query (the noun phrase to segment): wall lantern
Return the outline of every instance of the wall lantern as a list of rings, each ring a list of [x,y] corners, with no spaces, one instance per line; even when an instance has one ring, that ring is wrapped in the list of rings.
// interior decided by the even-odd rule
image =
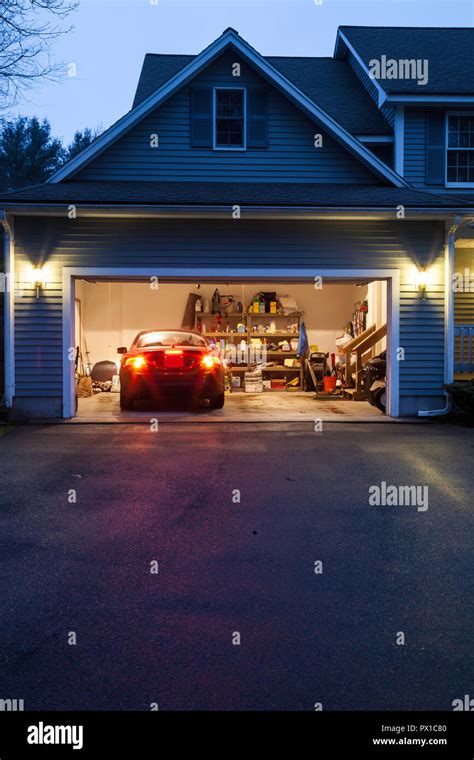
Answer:
[[[415,279],[415,283],[416,287],[422,296],[423,300],[425,300],[427,288],[433,283],[433,274],[425,269],[421,268],[416,272]]]
[[[39,298],[40,293],[40,289],[44,287],[46,283],[46,277],[45,272],[41,266],[36,266],[31,268],[29,275],[29,279],[31,282],[32,287],[36,289],[36,298]]]

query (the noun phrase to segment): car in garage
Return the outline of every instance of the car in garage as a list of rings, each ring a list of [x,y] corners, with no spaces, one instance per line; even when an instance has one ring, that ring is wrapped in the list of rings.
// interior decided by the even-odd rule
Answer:
[[[135,401],[145,399],[149,400],[178,397],[192,402],[208,398],[211,408],[215,409],[224,407],[224,368],[220,359],[213,351],[204,336],[196,332],[176,329],[178,330],[145,330],[138,333],[129,349],[120,346],[116,351],[122,355],[120,369],[120,406],[122,410],[133,410]]]

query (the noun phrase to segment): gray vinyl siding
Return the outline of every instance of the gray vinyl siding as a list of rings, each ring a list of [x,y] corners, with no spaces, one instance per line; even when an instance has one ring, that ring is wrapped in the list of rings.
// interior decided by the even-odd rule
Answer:
[[[267,85],[261,77],[242,61],[241,77],[232,77],[232,64],[239,61],[237,56],[227,53],[193,80],[192,86],[267,87],[269,92],[268,147],[243,151],[225,151],[190,147],[190,102],[189,87],[185,86],[111,146],[104,153],[75,175],[75,180],[95,180],[246,181],[259,182],[278,181],[332,183],[373,184],[379,182],[376,176],[345,149],[324,133],[317,124],[307,117],[283,95]],[[150,148],[150,138],[155,133],[159,138],[159,148]],[[323,135],[323,147],[314,147],[314,134]]]
[[[444,183],[439,185],[426,185],[426,152],[427,130],[427,111],[423,108],[412,108],[406,107],[405,112],[404,155],[404,176],[414,187],[428,190],[432,192],[442,192],[448,194],[465,196],[471,193],[474,201],[474,188],[471,192],[469,188],[447,188]],[[470,109],[450,108],[445,110],[461,111]]]
[[[406,358],[400,365],[401,413],[414,413],[428,403],[435,406],[441,396],[444,379],[444,289],[442,284],[444,224],[405,221],[385,222],[314,221],[174,220],[78,219],[74,221],[51,219],[17,219],[16,225],[16,253],[19,272],[31,261],[44,261],[48,268],[49,283],[38,301],[31,289],[16,301],[15,341],[16,345],[16,396],[21,397],[60,397],[62,389],[61,353],[62,329],[62,303],[61,286],[63,266],[118,267],[149,267],[155,269],[158,276],[169,266],[192,267],[203,266],[214,267],[231,266],[248,267],[249,275],[254,267],[268,267],[269,277],[275,267],[314,267],[315,277],[319,268],[398,268],[402,269],[400,310],[401,322],[400,345],[405,348]],[[441,284],[431,288],[426,301],[421,300],[405,268],[416,261],[420,265],[433,266]]]
[[[425,187],[425,172],[426,158],[425,154],[426,146],[426,113],[424,109],[405,108],[404,160],[404,175],[407,180],[415,186],[420,187]]]
[[[393,154],[394,152],[392,143],[388,145],[382,144],[378,145],[371,145],[367,146],[370,150],[388,166],[393,168]]]

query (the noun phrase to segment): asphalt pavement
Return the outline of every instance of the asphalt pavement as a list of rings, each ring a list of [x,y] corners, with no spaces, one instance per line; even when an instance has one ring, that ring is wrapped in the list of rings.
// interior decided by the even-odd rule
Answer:
[[[152,704],[163,710],[314,710],[315,703],[324,710],[452,710],[452,701],[474,693],[473,579],[474,437],[472,429],[429,421],[411,425],[325,425],[322,432],[314,432],[312,423],[279,425],[142,425],[24,426],[0,437],[1,495],[0,698],[24,699],[25,710],[149,710]],[[370,504],[370,493],[390,486],[418,486],[421,501],[408,505]]]

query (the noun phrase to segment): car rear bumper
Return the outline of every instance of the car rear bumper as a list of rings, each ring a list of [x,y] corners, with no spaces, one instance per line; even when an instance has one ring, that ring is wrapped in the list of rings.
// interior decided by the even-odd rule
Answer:
[[[187,396],[194,398],[209,398],[224,392],[224,371],[214,371],[209,372],[189,373],[159,372],[135,373],[121,372],[120,377],[122,392],[129,397],[138,398],[151,398],[176,395]]]

